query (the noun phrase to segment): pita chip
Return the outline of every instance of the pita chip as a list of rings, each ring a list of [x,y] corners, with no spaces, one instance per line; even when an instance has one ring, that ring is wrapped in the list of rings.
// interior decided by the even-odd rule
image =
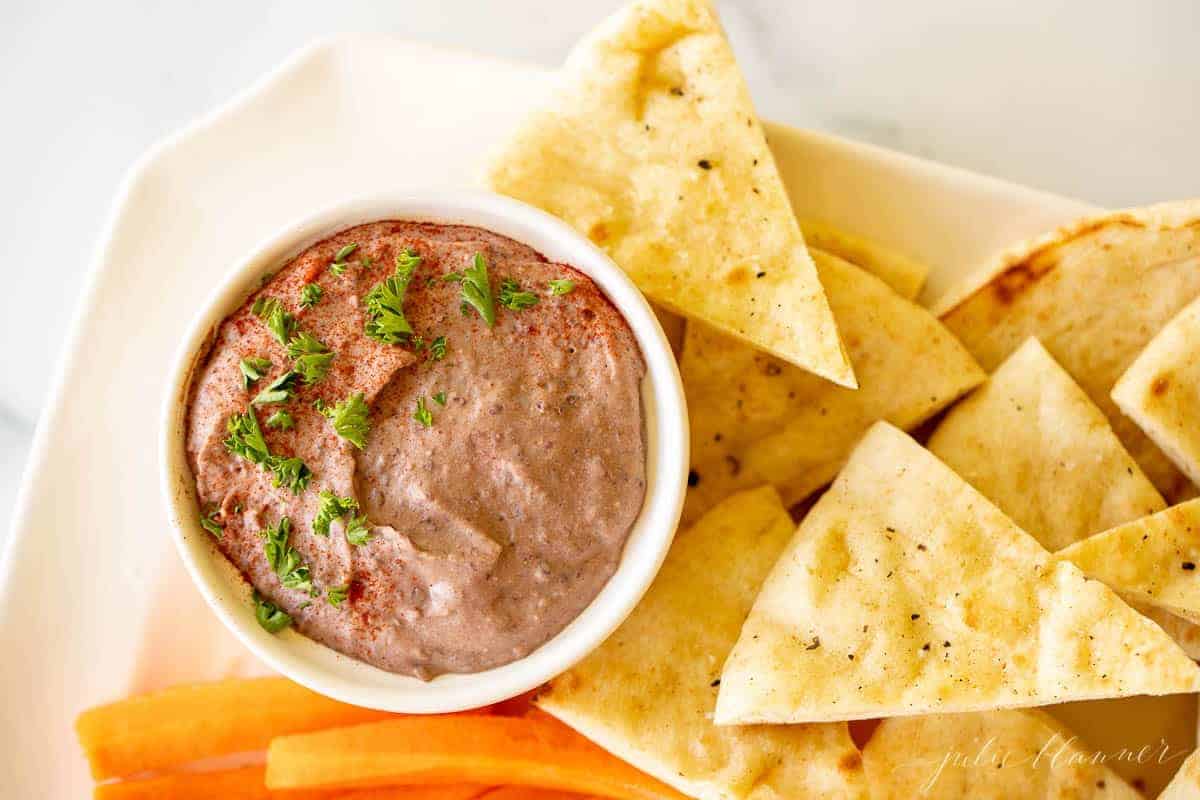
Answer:
[[[795,528],[773,488],[764,487],[734,495],[715,507],[694,526],[678,535],[657,579],[632,615],[597,651],[552,683],[548,693],[537,699],[540,706],[623,759],[689,795],[703,799],[829,797],[867,797],[858,753],[845,724],[767,727],[719,728],[710,721],[719,671],[764,578]]]
[[[1165,501],[1121,443],[1100,410],[1036,339],[1031,338],[1006,359],[984,384],[946,414],[927,442],[928,449],[1052,552],[1098,532],[1164,509]]]
[[[767,483],[777,487],[789,507],[832,480],[859,438],[877,420],[884,419],[907,430],[917,426],[981,382],[985,375],[953,336],[927,311],[893,292],[883,281],[836,257],[818,251],[813,254],[861,382],[858,391],[838,387],[699,323],[689,323],[680,365],[690,416],[692,465],[696,484],[689,488],[684,520],[691,520],[734,491]]]
[[[1139,603],[1161,608],[1196,624],[1200,624],[1200,499],[1196,499],[1103,532],[1076,543],[1056,554],[1058,558],[1071,561],[1090,577],[1102,581],[1123,595]]]
[[[945,714],[884,720],[864,748],[863,757],[874,800],[909,800],[920,797],[936,800],[1005,800],[1016,797],[1049,800],[1094,798],[1140,800],[1143,796],[1097,758],[1098,753],[1079,740],[1076,735],[1044,712],[1033,710],[1004,710],[969,714]]]
[[[564,68],[561,85],[550,106],[530,116],[495,160],[488,177],[492,188],[561,217],[605,249],[652,301],[691,319],[696,319],[838,384],[855,387],[853,371],[743,79],[711,4],[705,0],[636,0],[601,25],[573,51]]]
[[[1200,690],[1200,669],[1161,629],[1125,604],[1105,585],[1087,579],[1073,564],[1057,560],[944,464],[898,429],[882,421],[870,429],[836,480],[808,514],[767,579],[724,668],[716,710],[718,724],[814,722],[1034,706],[1076,700]]]
[[[1174,777],[1162,793],[1158,795],[1158,800],[1200,800],[1200,751],[1195,751],[1185,760]]]
[[[986,370],[993,370],[1031,336],[1036,336],[1108,418],[1118,437],[1163,495],[1173,501],[1190,495],[1190,482],[1130,419],[1122,415],[1108,393],[1149,341],[1182,308],[1200,294],[1200,199],[1092,217],[1005,253],[988,272],[992,276],[979,288],[955,292],[935,310]]]
[[[826,223],[815,220],[801,220],[800,224],[803,235],[810,251],[821,250],[845,260],[879,277],[898,294],[907,299],[914,300],[919,294],[928,275],[928,267],[918,262],[868,239],[854,235]]]
[[[1200,484],[1200,300],[1194,300],[1174,317],[1150,342],[1118,380],[1111,393],[1113,400],[1194,484]]]

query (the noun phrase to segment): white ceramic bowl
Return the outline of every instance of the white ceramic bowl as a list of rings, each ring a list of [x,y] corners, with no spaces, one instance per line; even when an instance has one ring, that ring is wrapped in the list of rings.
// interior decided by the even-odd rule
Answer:
[[[323,694],[356,705],[407,713],[449,712],[482,706],[532,689],[573,665],[601,643],[630,613],[658,571],[673,538],[683,501],[688,463],[687,416],[680,378],[669,344],[651,308],[632,282],[605,254],[563,222],[531,206],[501,196],[480,192],[377,194],[338,204],[284,229],[253,250],[205,301],[177,354],[165,402],[161,444],[162,486],[177,548],[195,584],[223,623],[259,658],[289,678]],[[265,632],[255,620],[250,588],[199,525],[200,512],[185,452],[184,426],[187,390],[202,345],[218,323],[258,287],[261,279],[311,244],[352,225],[385,219],[473,225],[500,233],[532,247],[553,261],[569,264],[591,277],[626,318],[640,347],[647,369],[642,389],[647,445],[647,483],[644,505],[632,529],[615,574],[589,606],[561,632],[523,659],[479,673],[442,675],[429,682],[386,672],[334,651],[290,629],[276,635]]]

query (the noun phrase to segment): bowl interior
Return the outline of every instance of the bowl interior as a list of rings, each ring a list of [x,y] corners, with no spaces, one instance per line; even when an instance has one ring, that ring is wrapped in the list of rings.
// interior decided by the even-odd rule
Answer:
[[[166,403],[162,442],[163,486],[176,543],[186,567],[211,608],[243,644],[279,672],[311,689],[346,702],[392,711],[415,713],[447,712],[486,705],[536,687],[585,656],[623,621],[653,580],[673,538],[684,496],[688,455],[686,408],[677,367],[667,340],[651,308],[632,282],[597,248],[559,220],[515,200],[481,192],[370,196],[328,208],[270,238],[237,266],[207,301],[177,354]],[[184,426],[188,385],[203,344],[219,322],[259,286],[261,279],[314,242],[351,225],[382,219],[397,219],[480,226],[527,244],[552,261],[569,264],[590,276],[627,319],[648,368],[642,386],[647,452],[647,484],[643,507],[631,530],[616,572],[590,605],[567,627],[525,658],[481,673],[442,675],[428,682],[383,671],[332,650],[290,629],[274,636],[256,625],[248,584],[216,548],[200,526],[193,479],[185,457]]]

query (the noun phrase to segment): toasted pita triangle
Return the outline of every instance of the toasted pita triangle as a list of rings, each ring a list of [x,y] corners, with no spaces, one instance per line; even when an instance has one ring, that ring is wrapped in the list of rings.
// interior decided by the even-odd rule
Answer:
[[[997,368],[988,381],[948,413],[927,442],[928,449],[1052,552],[1103,530],[1166,508],[1164,500],[1120,442],[1099,409],[1036,339],[1030,339]]]
[[[843,386],[856,386],[851,366],[732,51],[708,0],[637,0],[606,21],[574,50],[565,65],[562,84],[551,105],[527,119],[495,161],[489,177],[492,188],[558,215],[602,246],[652,300],[689,318],[697,319]]]
[[[880,418],[906,429],[917,426],[982,381],[986,377],[954,337],[926,310],[899,296],[876,277],[836,257],[815,250],[813,254],[860,381],[858,391],[838,387],[699,323],[689,323],[680,368],[689,407],[692,465],[698,480],[688,491],[684,520],[691,520],[734,491],[767,483],[775,484],[789,507],[832,480],[858,439]]]
[[[631,617],[592,655],[553,682],[538,704],[616,755],[695,798],[730,798],[866,797],[858,753],[844,724],[758,728],[718,728],[710,719],[716,696],[715,680],[763,580],[795,528],[773,488],[765,487],[734,495],[710,511],[694,527],[678,535],[658,577]]]
[[[1196,691],[1200,686],[1200,669],[1153,623],[1138,614],[1101,583],[1087,580],[1072,564],[1059,561],[935,457],[896,428],[881,421],[868,432],[833,485],[808,514],[764,585],[725,667],[715,715],[719,724],[812,722],[1042,705],[1072,700]]]
[[[874,800],[908,800],[919,797],[935,800],[984,800],[988,798],[1040,798],[1047,800],[1100,798],[1138,800],[1143,796],[1097,759],[1097,752],[1047,714],[1034,710],[1011,710],[966,714],[946,714],[883,720],[864,749],[863,757]]]
[[[986,369],[994,369],[1031,336],[1036,336],[1109,419],[1115,432],[1162,494],[1172,501],[1188,496],[1192,485],[1131,420],[1121,414],[1109,394],[1117,380],[1151,338],[1181,309],[1200,293],[1200,199],[1091,217],[1006,252],[986,271],[983,286],[975,275],[934,309]]]
[[[882,280],[898,294],[907,299],[914,300],[920,293],[929,271],[927,266],[868,239],[857,236],[824,222],[810,219],[800,221],[801,230],[810,251],[820,250],[843,259],[869,272]]]
[[[1183,763],[1174,777],[1162,793],[1158,795],[1158,800],[1200,800],[1200,751],[1194,751]]]
[[[1111,393],[1113,400],[1193,483],[1200,483],[1200,352],[1200,300],[1195,300],[1178,313],[1150,342],[1118,380]]]
[[[1091,536],[1057,553],[1056,557],[1071,561],[1085,573],[1135,601],[1162,608],[1195,624],[1200,624],[1200,498]]]

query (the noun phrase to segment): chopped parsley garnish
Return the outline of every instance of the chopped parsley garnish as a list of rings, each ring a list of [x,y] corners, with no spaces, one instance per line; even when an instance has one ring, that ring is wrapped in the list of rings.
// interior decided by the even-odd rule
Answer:
[[[257,357],[248,357],[240,361],[239,368],[242,375],[244,388],[248,390],[254,383],[263,378],[270,369],[272,365],[269,359]]]
[[[330,267],[330,271],[334,274],[340,276],[344,273],[347,267],[346,259],[356,251],[358,247],[358,243],[352,243],[342,247],[338,250]]]
[[[252,306],[252,312],[266,323],[268,328],[279,343],[286,346],[291,338],[296,326],[295,318],[285,310],[282,304],[278,299],[270,297],[259,297]]]
[[[430,360],[437,361],[444,359],[447,351],[447,339],[445,335],[436,337],[429,346],[429,356]]]
[[[367,544],[372,537],[366,515],[365,514],[355,517],[351,517],[346,525],[345,536],[347,542],[355,546],[361,546]]]
[[[339,497],[329,490],[322,490],[319,495],[320,503],[317,514],[314,518],[312,524],[314,533],[324,536],[330,536],[330,526],[333,521],[358,510],[358,503],[353,497]]]
[[[309,568],[303,564],[300,553],[290,545],[291,523],[290,518],[284,516],[273,526],[269,526],[259,534],[264,538],[264,551],[269,565],[279,578],[282,585],[286,588],[303,591],[311,595],[315,592]]]
[[[312,473],[299,457],[286,458],[278,456],[270,456],[267,467],[274,475],[274,486],[279,487],[285,487],[289,489],[295,494],[299,494],[306,488]]]
[[[217,512],[214,508],[208,515],[201,517],[200,522],[202,528],[215,537],[219,539],[223,537],[224,527],[216,520]]]
[[[475,253],[473,261],[473,266],[463,272],[461,280],[461,300],[464,313],[469,313],[469,309],[473,308],[490,328],[495,324],[495,313],[486,262],[482,253]]]
[[[346,600],[349,594],[349,585],[342,585],[344,586],[328,587],[326,594],[326,598],[329,604],[335,608],[339,608],[342,602]]]
[[[441,406],[445,406],[447,402],[447,395],[445,391],[441,391],[433,395],[433,400]]]
[[[418,397],[413,418],[424,427],[431,427],[433,423],[433,419],[432,414],[426,406],[424,397]]]
[[[255,605],[255,616],[258,623],[263,629],[272,634],[278,633],[291,625],[292,619],[288,614],[280,609],[274,604],[255,591],[253,597]]]
[[[360,449],[364,449],[370,429],[369,409],[362,393],[356,393],[330,408],[322,401],[317,410],[330,420],[337,435],[345,439]]]
[[[300,292],[300,308],[307,309],[313,307],[319,302],[323,294],[323,289],[320,285],[311,283],[303,286]]]
[[[551,294],[557,296],[565,295],[571,293],[575,287],[575,282],[570,279],[553,279],[548,282],[548,287]]]
[[[298,376],[296,372],[290,371],[282,374],[261,391],[251,402],[254,406],[269,404],[281,403],[286,402],[292,398],[294,385]]]
[[[234,413],[227,422],[228,437],[223,442],[228,451],[258,465],[265,465],[271,457],[266,442],[253,411],[247,409],[246,413]]]
[[[291,430],[295,425],[294,419],[288,411],[284,410],[278,410],[267,419],[266,423],[269,427],[281,430]]]
[[[497,301],[503,306],[511,310],[518,311],[532,307],[540,301],[535,293],[521,290],[519,283],[511,278],[506,278],[502,281]]]
[[[452,282],[461,283],[463,279],[463,273],[457,271],[453,271],[444,275],[441,279],[445,282]]]
[[[306,385],[311,385],[324,379],[330,368],[334,355],[324,344],[307,332],[301,331],[288,342],[287,347],[289,357],[293,358],[296,371],[302,376]]]
[[[406,293],[414,272],[422,260],[414,251],[405,249],[401,254],[396,256],[394,273],[373,287],[364,298],[367,311],[367,319],[364,330],[367,336],[387,344],[399,344],[408,340],[413,331],[404,314],[403,307]]]

